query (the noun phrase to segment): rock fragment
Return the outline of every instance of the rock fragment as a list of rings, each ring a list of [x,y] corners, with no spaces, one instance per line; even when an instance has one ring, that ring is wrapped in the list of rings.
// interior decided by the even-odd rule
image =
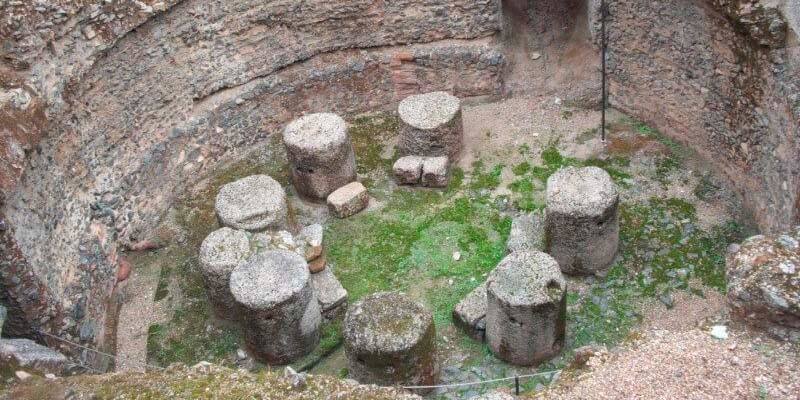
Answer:
[[[340,315],[339,311],[345,308],[348,294],[331,270],[330,268],[326,268],[318,273],[312,274],[310,279],[322,312],[326,319],[333,319],[336,315]]]
[[[365,187],[359,182],[351,182],[330,194],[327,199],[328,208],[337,218],[346,218],[356,214],[368,206],[369,200],[369,196]]]
[[[487,307],[486,298],[486,281],[471,292],[454,307],[453,316],[454,321],[458,327],[465,331],[470,337],[481,342],[485,340],[485,319]]]
[[[422,176],[422,172],[424,157],[410,155],[399,158],[393,165],[393,173],[396,179],[399,184],[414,185],[418,184]]]
[[[726,273],[728,289],[727,302],[731,310],[731,317],[763,330],[775,338],[800,343],[800,248],[797,244],[800,239],[800,225],[791,232],[775,236],[758,235],[745,240],[736,252],[729,253],[726,260]]]
[[[18,369],[42,375],[49,373],[59,375],[63,373],[67,363],[67,359],[63,354],[44,346],[38,344],[28,339],[0,339],[0,360],[1,364],[11,369]]]

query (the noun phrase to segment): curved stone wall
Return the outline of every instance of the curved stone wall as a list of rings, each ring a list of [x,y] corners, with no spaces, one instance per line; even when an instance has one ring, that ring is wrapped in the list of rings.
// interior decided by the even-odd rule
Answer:
[[[16,123],[1,134],[14,156],[5,158],[10,164],[25,166],[3,175],[3,298],[28,322],[16,327],[17,334],[33,335],[40,328],[88,343],[101,342],[107,301],[115,283],[119,248],[146,238],[177,193],[217,164],[262,143],[303,112],[329,111],[348,114],[386,107],[408,93],[444,89],[463,97],[500,94],[504,58],[492,37],[500,29],[499,8],[494,0],[429,1],[271,1],[186,0],[175,4],[163,3],[127,14],[88,5],[52,31],[70,31],[38,42],[39,34],[21,30],[5,55],[4,68],[14,71],[16,80],[3,85],[31,97],[23,107],[8,100],[2,108]],[[107,14],[119,31],[92,21]],[[34,22],[40,17],[35,10],[30,14],[18,13]],[[72,43],[53,51],[53,43]],[[96,42],[98,51],[83,51]]]

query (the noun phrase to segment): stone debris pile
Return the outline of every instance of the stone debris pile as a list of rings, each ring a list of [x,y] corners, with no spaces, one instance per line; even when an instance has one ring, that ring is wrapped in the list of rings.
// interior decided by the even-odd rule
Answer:
[[[618,190],[609,174],[603,169],[596,167],[567,167],[551,175],[547,182],[545,228],[547,243],[547,253],[554,257],[564,273],[578,275],[605,275],[616,256],[619,244],[619,195]]]
[[[336,114],[328,113],[317,113],[303,116],[291,122],[285,129],[283,133],[283,138],[290,166],[292,182],[296,190],[301,196],[314,200],[324,200],[337,189],[356,180],[356,165],[354,149],[349,136],[346,122]]]
[[[413,301],[403,294],[394,292],[383,292],[366,296],[348,309],[343,326],[345,349],[350,376],[361,383],[388,386],[397,385],[422,386],[435,384],[438,378],[439,370],[436,360],[436,348],[435,329],[432,313],[420,304]]]
[[[566,282],[556,261],[550,255],[535,251],[519,251],[509,255],[501,261],[487,279],[486,292],[487,311],[486,316],[486,341],[493,354],[499,358],[515,365],[536,365],[559,354],[564,342],[566,321]]]
[[[305,259],[296,253],[285,250],[260,252],[249,258],[232,272],[230,279],[231,294],[246,314],[241,317],[246,345],[249,351],[255,358],[271,364],[285,364],[295,360],[311,352],[319,342],[320,336],[319,332],[322,319],[319,305],[310,282],[310,276]]]
[[[792,231],[774,236],[757,235],[746,240],[727,256],[726,262],[728,289],[728,303],[733,318],[764,330],[772,336],[784,340],[800,343],[800,225]]]

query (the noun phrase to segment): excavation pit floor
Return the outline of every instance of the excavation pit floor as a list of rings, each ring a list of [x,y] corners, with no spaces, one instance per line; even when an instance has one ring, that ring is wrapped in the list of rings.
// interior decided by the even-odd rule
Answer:
[[[646,397],[680,395],[784,398],[800,389],[791,372],[797,368],[797,348],[777,343],[730,323],[724,310],[724,259],[727,247],[753,232],[734,195],[690,151],[651,128],[616,111],[610,112],[607,142],[599,141],[599,111],[571,107],[555,97],[533,96],[464,106],[465,147],[447,189],[435,190],[396,186],[391,177],[398,116],[382,112],[347,117],[357,156],[359,177],[373,196],[367,210],[346,220],[329,218],[325,206],[301,201],[288,185],[285,157],[278,138],[220,169],[175,207],[160,232],[166,248],[132,256],[136,271],[157,271],[158,282],[151,294],[129,288],[129,294],[142,297],[122,307],[152,307],[161,311],[147,328],[125,329],[121,319],[116,350],[123,356],[163,367],[177,361],[191,365],[203,360],[246,369],[264,369],[243,352],[239,328],[212,318],[197,267],[197,249],[204,236],[218,227],[213,211],[213,197],[221,184],[255,173],[268,173],[288,188],[292,215],[298,224],[323,223],[329,266],[348,291],[350,302],[372,292],[399,289],[425,304],[433,311],[437,329],[437,354],[441,368],[441,385],[549,372],[522,382],[522,391],[531,396],[544,394],[569,398],[587,393],[625,393],[625,385]],[[544,182],[555,170],[568,165],[595,165],[607,170],[621,189],[621,249],[607,278],[568,278],[567,342],[561,356],[535,368],[513,367],[493,357],[485,345],[472,340],[452,324],[452,306],[482,282],[504,255],[512,218],[520,213],[539,212],[544,206]],[[340,322],[325,324],[319,349],[293,366],[315,374],[347,377]],[[469,398],[509,382],[436,390],[431,398]],[[660,360],[649,360],[642,348],[684,365],[678,372],[658,373]],[[595,354],[586,367],[574,365],[575,349],[591,345]],[[713,325],[725,325],[732,334],[726,341],[713,338],[707,333]],[[670,346],[692,348],[692,354],[677,354]],[[623,366],[643,365],[626,378]],[[650,381],[632,383],[637,373]],[[132,345],[144,333],[148,343]],[[727,364],[707,366],[705,359]],[[619,379],[613,385],[597,379]]]

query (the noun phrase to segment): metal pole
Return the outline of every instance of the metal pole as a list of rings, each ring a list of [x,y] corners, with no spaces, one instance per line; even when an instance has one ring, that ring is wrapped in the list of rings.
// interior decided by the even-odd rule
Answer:
[[[601,0],[600,13],[601,11],[601,48],[602,80],[602,100],[601,123],[601,139],[603,143],[605,143],[606,135],[606,108],[607,104],[606,73],[606,53],[607,49],[606,28],[606,0]]]
[[[518,396],[520,394],[520,390],[519,377],[517,376],[515,376],[515,394]]]

